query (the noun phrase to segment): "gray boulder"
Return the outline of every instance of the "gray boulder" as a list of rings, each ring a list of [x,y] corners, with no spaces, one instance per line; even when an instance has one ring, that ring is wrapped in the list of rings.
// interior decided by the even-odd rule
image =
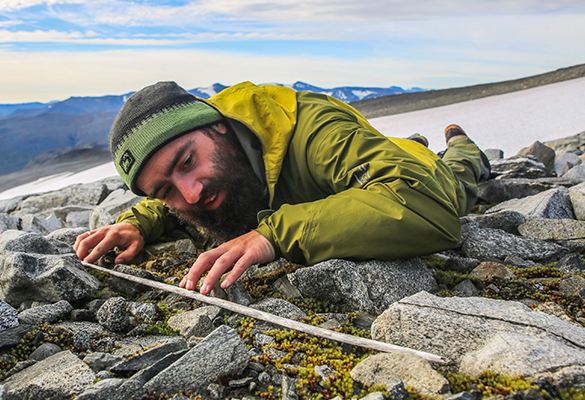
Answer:
[[[566,180],[576,182],[574,183],[579,184],[585,182],[585,166],[584,164],[580,164],[575,166],[569,170],[564,174],[563,174],[562,178]]]
[[[132,297],[134,297],[143,292],[149,289],[149,287],[141,284],[129,281],[125,279],[114,276],[108,276],[108,283],[113,290],[125,295]],[[134,268],[124,264],[117,264],[112,270],[150,280],[160,281],[160,279],[150,272],[142,269]]]
[[[142,200],[143,196],[138,196],[128,190],[119,189],[110,193],[93,211],[89,219],[89,226],[91,230],[95,229],[115,223],[115,221],[119,214],[128,210]]]
[[[62,351],[35,364],[11,376],[3,382],[7,392],[7,399],[32,399],[55,400],[68,399],[80,393],[92,385],[95,379],[95,375],[91,369],[70,351]]]
[[[562,152],[557,153],[554,168],[557,175],[561,176],[567,172],[575,166],[581,164],[582,161],[579,157],[583,152],[577,149],[568,149]]]
[[[559,178],[542,178],[536,179],[516,178],[514,179],[491,179],[481,183],[478,186],[478,194],[479,198],[484,200],[488,203],[497,203],[516,198],[521,198],[534,195],[555,188],[573,186],[575,182],[569,182]]]
[[[29,360],[41,361],[49,357],[62,351],[62,349],[57,345],[49,342],[45,342],[32,352],[29,357]]]
[[[508,363],[508,369],[496,372],[514,375],[528,375],[578,363],[582,364],[585,360],[585,329],[544,313],[532,310],[522,303],[484,298],[441,298],[422,292],[410,297],[400,300],[377,318],[372,327],[372,338],[399,345],[444,356],[452,360],[463,368],[463,360],[482,359],[474,367],[473,371],[500,368],[497,360],[503,353],[497,349],[501,346],[502,338],[510,338],[509,348],[518,347],[518,355],[522,354],[522,362]],[[512,334],[496,339],[497,334]],[[553,347],[543,346],[557,342]],[[496,344],[490,348],[492,339]],[[468,360],[464,367],[468,369]],[[572,357],[565,357],[572,352]],[[535,341],[529,338],[540,339]]]
[[[15,215],[38,214],[56,208],[75,205],[88,206],[95,206],[105,199],[109,192],[108,187],[104,184],[100,182],[85,184],[79,184],[71,185],[62,189],[46,193],[31,196],[27,198],[20,203],[20,210],[14,212]]]
[[[97,372],[105,370],[109,371],[111,368],[124,361],[124,358],[120,356],[107,353],[101,352],[96,351],[85,356],[83,360],[93,371]]]
[[[182,340],[183,341],[170,342],[145,351],[126,360],[112,367],[111,370],[115,372],[128,371],[138,371],[156,363],[161,360],[169,354],[183,351],[186,353],[188,349],[186,341]]]
[[[144,393],[175,393],[181,390],[198,392],[204,389],[219,376],[226,376],[240,373],[247,366],[249,359],[247,347],[235,331],[226,325],[222,325],[214,331],[196,346],[174,363],[147,382],[144,386]]]
[[[31,214],[27,214],[21,216],[21,226],[23,231],[37,233],[44,235],[56,230],[63,228],[64,226],[63,222],[54,215],[52,214],[45,218],[41,217]]]
[[[462,242],[461,251],[465,256],[482,260],[489,259],[494,259],[503,260],[508,256],[515,256],[527,260],[531,260],[541,262],[547,262],[556,261],[570,252],[566,247],[532,238],[526,238],[508,233],[500,230],[481,227],[474,223],[467,223],[462,228]]]
[[[65,243],[70,246],[73,246],[75,242],[77,237],[88,230],[87,228],[79,227],[77,228],[63,228],[52,232],[45,236],[46,239],[50,240],[57,240],[61,242]]]
[[[0,233],[7,230],[18,230],[20,226],[21,220],[20,222],[20,218],[6,214],[7,213],[0,213]]]
[[[46,322],[51,323],[58,320],[64,315],[74,310],[70,303],[65,300],[62,300],[57,303],[30,308],[19,313],[18,318],[21,323],[30,324],[36,324]]]
[[[581,184],[571,187],[569,191],[569,195],[576,219],[581,220],[585,220],[585,183],[581,183]]]
[[[535,141],[532,145],[526,148],[521,149],[516,155],[528,155],[532,156],[545,166],[545,168],[552,171],[554,168],[556,154],[554,149],[544,144],[539,141]]]
[[[83,391],[80,395],[75,398],[75,400],[112,400],[117,393],[119,393],[119,387],[126,381],[123,379],[105,379],[96,383],[92,386]]]
[[[198,337],[204,337],[211,333],[214,329],[212,324],[212,320],[220,311],[219,307],[213,306],[205,306],[192,310],[177,314],[169,318],[167,324],[173,329],[179,330],[180,334],[187,339],[193,336]]]
[[[490,214],[503,211],[514,211],[523,215],[526,221],[539,217],[542,218],[559,219],[568,218],[574,219],[574,215],[572,205],[569,194],[569,190],[564,188],[560,188],[549,190],[535,195],[519,199],[512,199],[499,204],[487,210],[485,214]]]
[[[381,312],[395,301],[423,290],[433,290],[436,286],[436,282],[428,269],[419,257],[406,260],[384,261],[375,260],[371,261],[355,262],[344,260],[330,260],[319,263],[313,266],[299,269],[292,273],[288,274],[289,281],[295,286],[304,297],[328,301],[341,306],[349,310],[376,313]]]
[[[502,211],[485,214],[469,215],[461,218],[462,225],[472,220],[483,227],[503,230],[510,233],[517,234],[518,232],[518,226],[525,222],[525,218],[524,215],[516,211],[509,211]]]
[[[7,303],[0,299],[0,331],[3,331],[7,329],[13,328],[19,325],[18,319],[17,317],[18,313],[16,309],[11,306]]]
[[[490,162],[504,158],[504,154],[503,150],[499,149],[485,149],[484,152],[488,158]]]
[[[519,226],[518,231],[522,236],[536,238],[542,240],[552,241],[575,240],[580,240],[585,239],[585,221],[580,221],[572,219],[557,219],[535,218]]]
[[[497,176],[498,179],[503,179],[522,178],[533,179],[549,177],[554,177],[555,173],[550,169],[546,168],[544,164],[531,155],[524,156],[516,156],[506,159],[502,159],[491,162],[491,173]]]

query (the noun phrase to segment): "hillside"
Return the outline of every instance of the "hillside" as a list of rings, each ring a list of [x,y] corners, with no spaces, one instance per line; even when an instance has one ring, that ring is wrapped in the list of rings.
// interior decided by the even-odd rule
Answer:
[[[449,89],[414,93],[408,93],[358,101],[350,103],[368,118],[372,118],[397,114],[442,106],[496,95],[503,94],[584,77],[585,73],[585,63],[580,65],[564,68],[551,72],[514,80]]]

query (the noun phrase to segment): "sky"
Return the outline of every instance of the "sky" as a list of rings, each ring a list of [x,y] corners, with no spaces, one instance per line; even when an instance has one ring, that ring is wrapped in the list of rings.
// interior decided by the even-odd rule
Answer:
[[[258,84],[275,82],[286,84],[302,81],[319,87],[358,86],[439,89],[514,79],[585,63],[585,2],[581,0],[411,0],[161,0],[0,0],[0,104],[63,100],[71,96],[97,96],[128,93],[160,80],[173,80],[188,89],[220,83],[228,86],[247,79]]]

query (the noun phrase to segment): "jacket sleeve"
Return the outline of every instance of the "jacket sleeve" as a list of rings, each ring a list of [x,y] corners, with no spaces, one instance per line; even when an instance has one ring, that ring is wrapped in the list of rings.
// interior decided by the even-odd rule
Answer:
[[[176,218],[170,215],[168,207],[161,201],[157,199],[147,197],[128,211],[118,216],[115,223],[124,222],[128,222],[139,229],[146,243],[151,243],[156,241],[165,234],[179,228],[179,224]]]
[[[434,171],[418,162],[387,139],[373,134],[357,123],[345,121],[330,124],[312,137],[306,148],[306,162],[309,175],[327,195],[318,200],[295,204],[285,204],[258,224],[257,231],[270,240],[280,255],[294,262],[310,265],[330,258],[362,259],[396,259],[431,253],[454,247],[459,243],[461,232],[459,218],[453,204],[438,190],[433,175]]]

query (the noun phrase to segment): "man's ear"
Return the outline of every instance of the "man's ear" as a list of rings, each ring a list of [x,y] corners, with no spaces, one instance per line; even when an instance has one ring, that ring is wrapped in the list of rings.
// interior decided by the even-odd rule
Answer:
[[[227,127],[224,123],[220,122],[214,125],[213,126],[213,127],[218,133],[225,134],[227,133]]]

